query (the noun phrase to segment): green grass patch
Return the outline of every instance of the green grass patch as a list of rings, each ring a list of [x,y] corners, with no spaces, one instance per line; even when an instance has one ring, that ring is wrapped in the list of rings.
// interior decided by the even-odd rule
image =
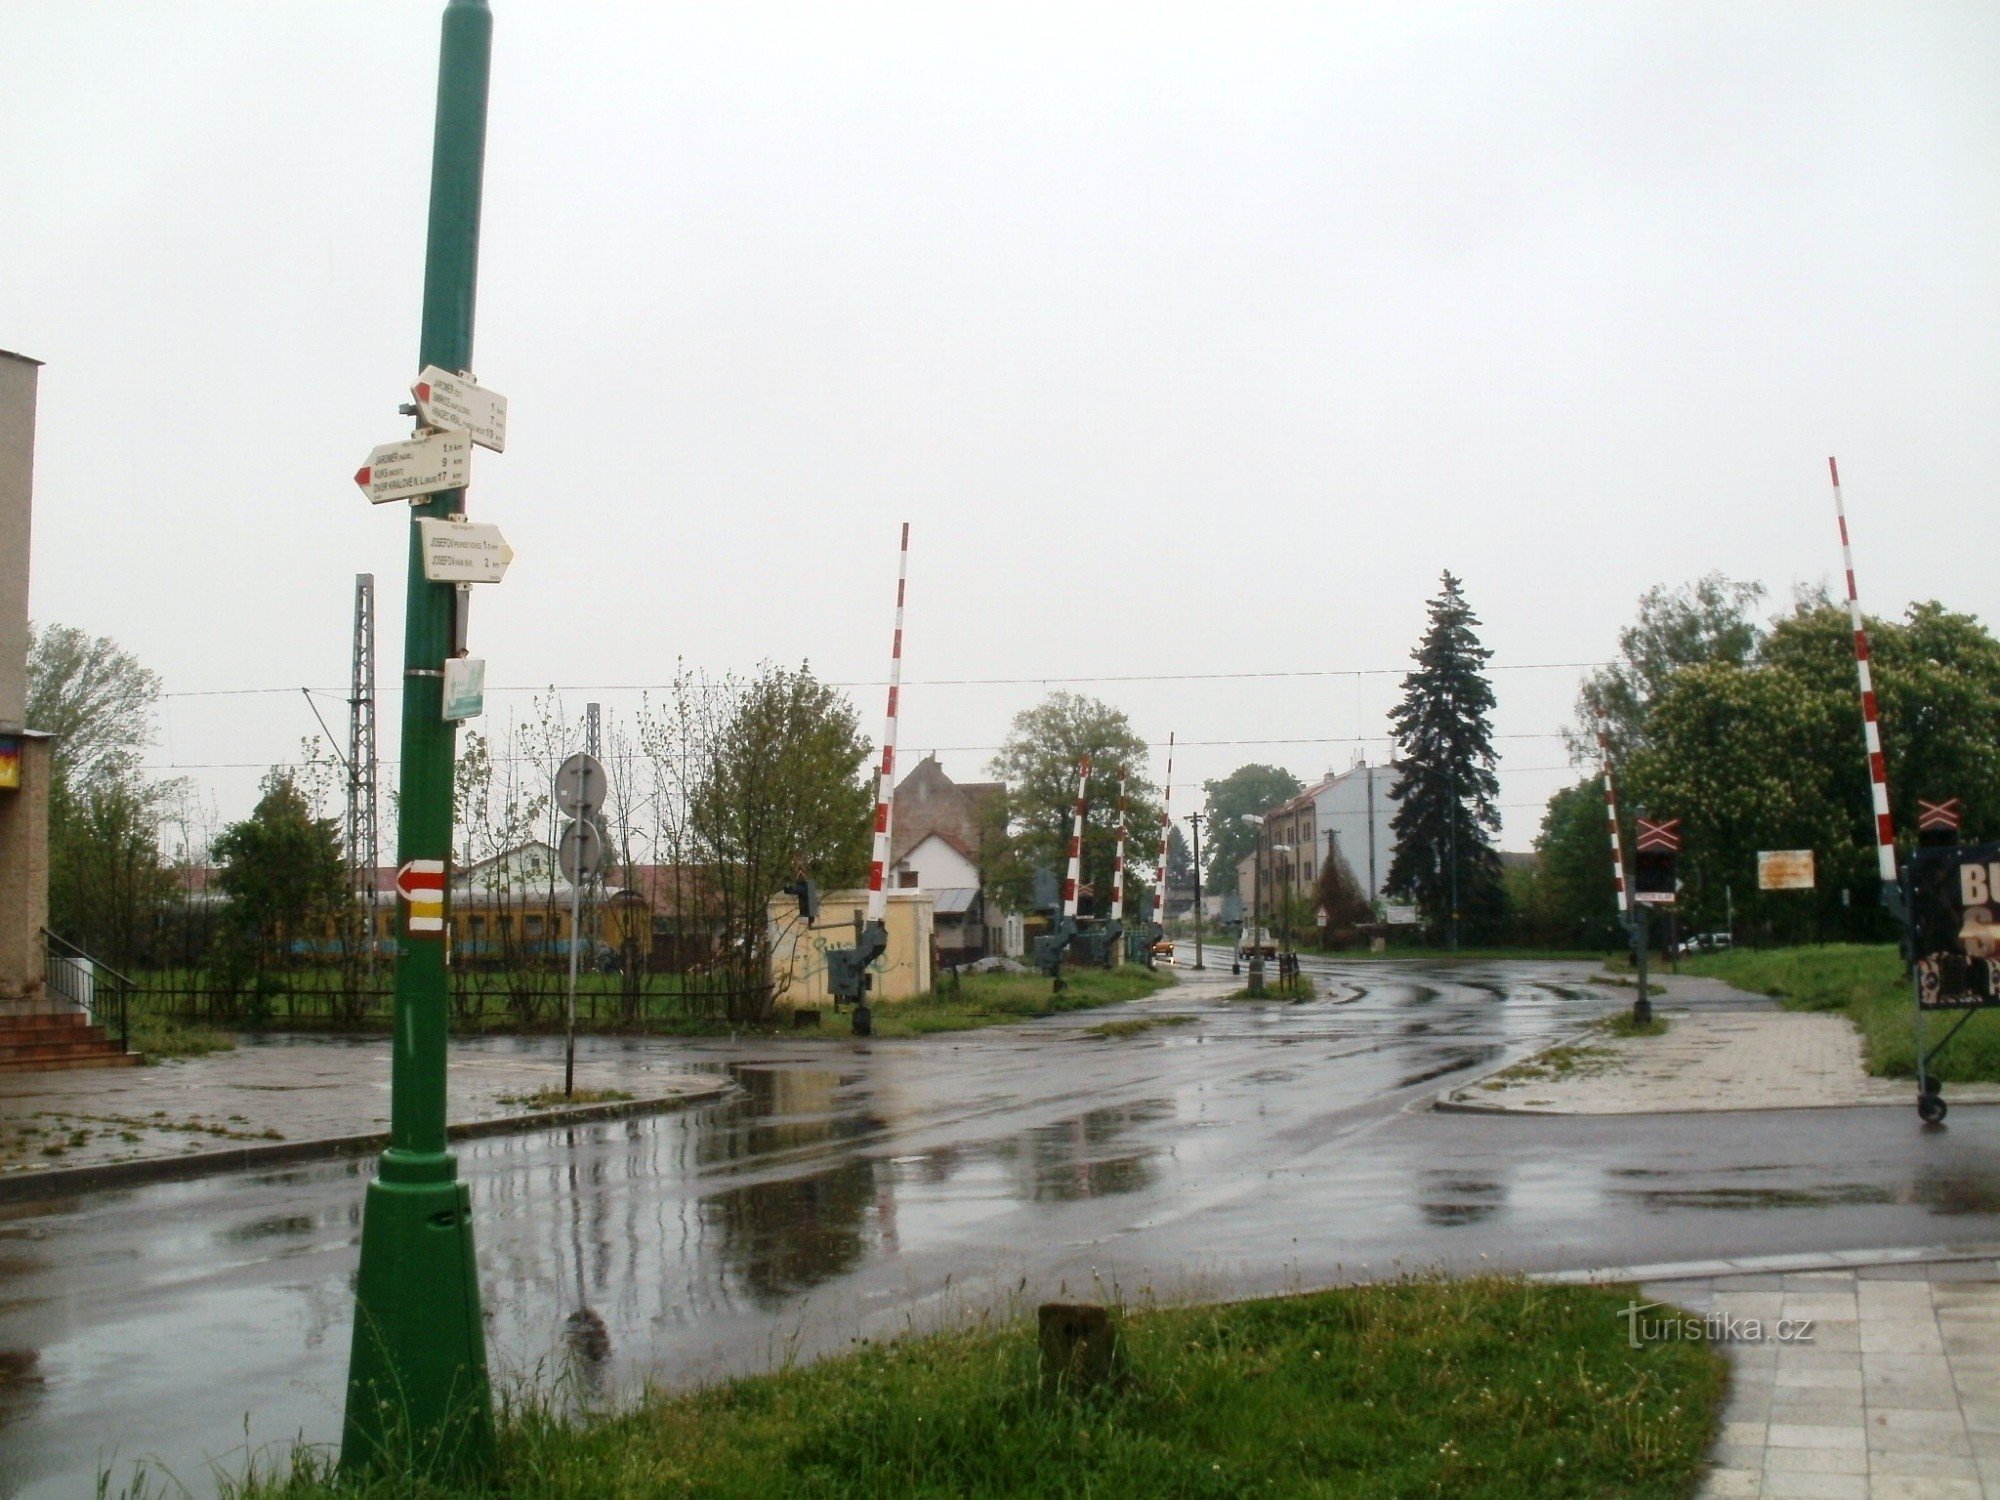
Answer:
[[[1040,974],[973,973],[961,976],[955,991],[935,992],[900,1002],[886,1002],[873,1006],[874,1034],[879,1037],[910,1037],[1004,1025],[1144,998],[1172,982],[1166,973],[1131,964],[1117,969],[1065,969],[1066,991],[1056,996],[1051,979]]]
[[[1230,992],[1222,997],[1225,1001],[1255,1000],[1262,1002],[1297,1001],[1314,998],[1318,992],[1312,977],[1302,974],[1282,984],[1274,978],[1267,977],[1262,995],[1252,995],[1247,987]]]
[[[1611,1036],[1624,1039],[1658,1037],[1666,1034],[1670,1028],[1670,1021],[1656,1012],[1645,1023],[1637,1022],[1631,1011],[1625,1010],[1603,1017],[1593,1023],[1596,1028]]]
[[[1775,997],[1790,1009],[1842,1012],[1852,1019],[1862,1034],[1869,1071],[1880,1077],[1915,1078],[1915,1007],[1911,986],[1894,945],[1827,945],[1761,950],[1735,949],[1683,959],[1683,971],[1721,980],[1740,989]],[[1936,1075],[1948,1082],[2000,1082],[2000,1013],[1985,1011],[1974,1015],[1933,1065]],[[1934,1045],[1957,1016],[1927,1017],[1927,1028]]]
[[[568,1094],[558,1087],[550,1086],[526,1094],[500,1096],[498,1102],[507,1106],[533,1110],[546,1110],[577,1106],[630,1101],[635,1097],[632,1093],[616,1089],[578,1089]]]
[[[1112,1040],[1140,1035],[1157,1028],[1171,1028],[1195,1023],[1199,1017],[1183,1013],[1160,1016],[1149,1016],[1103,1022],[1086,1029],[1085,1035],[1101,1039]]]
[[[234,1049],[234,1038],[227,1032],[176,1017],[147,1003],[143,996],[135,995],[128,1001],[129,1049],[144,1054],[148,1062],[201,1056]]]
[[[1106,1392],[1081,1398],[1041,1390],[1033,1330],[1013,1325],[900,1341],[823,1363],[680,1395],[655,1393],[633,1410],[602,1419],[563,1410],[544,1398],[511,1401],[502,1419],[498,1469],[477,1486],[395,1476],[335,1487],[323,1453],[298,1456],[290,1471],[234,1489],[238,1500],[505,1495],[530,1500],[625,1500],[642,1496],[767,1497],[955,1496],[1236,1497],[1253,1494],[1335,1497],[1681,1497],[1693,1492],[1718,1425],[1728,1368],[1716,1350],[1693,1341],[1627,1347],[1628,1287],[1548,1287],[1502,1278],[1415,1281],[1211,1307],[1128,1313],[1121,1320],[1118,1381]]]

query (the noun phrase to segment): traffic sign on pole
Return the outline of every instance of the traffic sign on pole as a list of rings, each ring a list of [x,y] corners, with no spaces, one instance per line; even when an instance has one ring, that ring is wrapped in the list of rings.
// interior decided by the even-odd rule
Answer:
[[[1935,802],[1919,799],[1919,829],[1923,831],[1937,830],[1955,833],[1960,829],[1962,818],[1962,800],[1955,797],[1941,802]]]
[[[496,525],[451,518],[423,517],[417,523],[420,532],[424,577],[431,582],[471,583],[500,583],[515,554]]]
[[[581,752],[568,757],[558,771],[554,785],[554,795],[559,810],[573,818],[587,819],[602,806],[608,787],[608,780],[603,766],[596,757]]]
[[[1650,820],[1642,817],[1637,820],[1637,848],[1642,851],[1678,852],[1681,848],[1680,819]]]
[[[479,445],[499,453],[505,448],[507,404],[505,398],[476,384],[470,377],[453,374],[433,365],[425,367],[412,387],[421,420],[430,428],[462,432]]]
[[[377,446],[353,478],[375,504],[414,499],[433,493],[464,488],[470,483],[470,439],[462,432],[437,432]]]
[[[586,818],[569,821],[560,834],[558,848],[559,866],[566,880],[576,886],[593,879],[601,872],[604,855],[604,841],[596,824]]]

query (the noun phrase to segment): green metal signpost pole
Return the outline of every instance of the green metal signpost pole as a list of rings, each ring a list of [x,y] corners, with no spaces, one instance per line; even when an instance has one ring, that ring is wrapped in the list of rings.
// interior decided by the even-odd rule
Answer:
[[[445,1134],[447,981],[444,931],[413,932],[405,903],[396,964],[390,1143],[366,1194],[342,1459],[349,1470],[420,1455],[427,1467],[478,1464],[492,1452],[491,1406],[467,1188],[458,1179]],[[466,371],[471,363],[492,18],[485,0],[450,0],[443,16],[419,367]],[[451,847],[455,726],[442,717],[442,665],[453,649],[457,589],[424,579],[417,518],[463,512],[465,491],[433,494],[411,508],[397,862],[435,861],[447,869]]]

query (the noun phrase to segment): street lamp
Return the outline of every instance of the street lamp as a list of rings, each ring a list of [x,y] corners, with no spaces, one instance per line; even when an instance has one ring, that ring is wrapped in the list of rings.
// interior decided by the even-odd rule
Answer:
[[[1290,876],[1288,862],[1285,879],[1278,884],[1276,894],[1277,909],[1281,931],[1281,938],[1285,952],[1289,953],[1290,949],[1288,908]],[[1293,854],[1293,845],[1279,843],[1266,846],[1271,853]],[[1280,985],[1283,989],[1288,982],[1289,964],[1281,956],[1280,963]]]

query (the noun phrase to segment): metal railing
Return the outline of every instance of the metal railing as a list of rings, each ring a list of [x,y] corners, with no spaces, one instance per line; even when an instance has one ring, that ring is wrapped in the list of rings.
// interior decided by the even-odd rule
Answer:
[[[44,927],[41,932],[44,949],[44,978],[49,993],[77,1007],[108,1034],[115,1036],[122,1051],[129,1051],[129,1001],[135,982]]]

